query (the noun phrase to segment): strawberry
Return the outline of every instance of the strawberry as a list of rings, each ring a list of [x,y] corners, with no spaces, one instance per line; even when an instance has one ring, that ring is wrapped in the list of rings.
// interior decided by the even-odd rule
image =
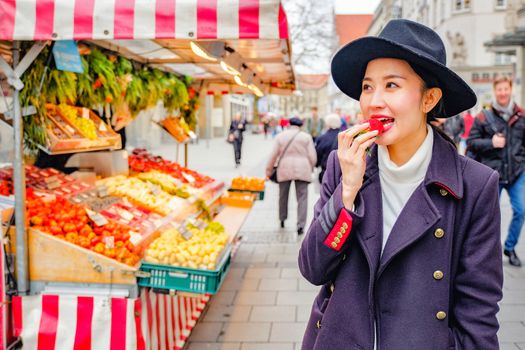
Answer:
[[[378,135],[379,135],[384,132],[384,128],[383,123],[376,119],[370,119],[368,120],[367,120],[363,123],[369,123],[369,127],[356,135],[356,137],[371,131],[378,131]]]

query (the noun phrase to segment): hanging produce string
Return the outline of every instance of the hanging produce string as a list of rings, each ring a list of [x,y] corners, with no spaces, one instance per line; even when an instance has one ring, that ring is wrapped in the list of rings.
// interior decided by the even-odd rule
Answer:
[[[39,97],[41,93],[44,82],[47,72],[50,68],[51,63],[53,59],[53,48],[55,44],[55,41],[52,41],[47,54],[47,57],[43,73],[41,78],[40,83],[36,92],[36,96]]]

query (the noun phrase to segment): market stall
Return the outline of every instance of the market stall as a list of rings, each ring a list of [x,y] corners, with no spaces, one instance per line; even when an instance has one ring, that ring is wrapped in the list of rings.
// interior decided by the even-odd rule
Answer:
[[[120,149],[118,125],[132,120],[134,114],[160,103],[165,111],[163,119],[155,120],[181,143],[187,142],[195,128],[198,102],[207,104],[214,93],[246,93],[260,95],[271,93],[290,93],[294,87],[286,20],[280,1],[201,1],[189,0],[145,2],[97,1],[63,1],[51,3],[34,0],[0,1],[0,40],[12,53],[1,50],[0,69],[13,91],[5,99],[8,107],[1,117],[14,128],[15,156],[11,167],[2,169],[2,178],[14,193],[16,232],[9,236],[16,247],[16,278],[18,295],[13,300],[15,335],[24,341],[24,348],[65,348],[99,348],[108,346],[121,348],[181,349],[210,297],[217,291],[227,273],[238,232],[256,196],[245,187],[241,193],[225,196],[225,184],[142,150],[135,150],[128,158],[128,174],[113,176],[90,183],[50,169],[42,169],[24,164],[23,149],[30,144],[49,154]],[[51,68],[50,62],[58,63],[60,54],[69,57],[67,51],[56,51],[57,44],[74,39],[83,70],[77,73]],[[72,324],[76,325],[76,333],[63,331]],[[86,327],[90,320],[97,320],[99,327]],[[65,314],[63,309],[76,309],[77,315]]]

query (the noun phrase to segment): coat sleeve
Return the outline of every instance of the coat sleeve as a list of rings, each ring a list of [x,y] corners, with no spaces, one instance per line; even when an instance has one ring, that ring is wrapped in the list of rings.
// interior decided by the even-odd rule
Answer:
[[[273,148],[266,166],[266,176],[270,176],[272,172],[275,162],[276,162],[279,155],[280,147],[280,141],[279,143],[280,138],[276,138],[274,144]]]
[[[316,150],[313,143],[313,141],[308,135],[309,140],[308,141],[308,158],[312,169],[316,166],[317,158]]]
[[[500,211],[498,195],[499,175],[494,171],[483,188],[481,194],[475,203],[466,237],[463,243],[454,284],[454,305],[453,310],[455,322],[454,333],[459,349],[467,350],[484,349],[499,349],[497,334],[499,326],[496,315],[499,310],[498,303],[502,297],[503,272],[502,267],[502,251],[500,239]]]
[[[483,130],[483,126],[484,122],[482,122],[480,118],[481,114],[476,117],[474,121],[467,140],[467,144],[470,149],[475,153],[481,153],[493,149],[492,138],[491,136],[486,134]]]
[[[314,285],[321,285],[333,280],[348,248],[347,240],[362,217],[364,209],[360,205],[356,205],[356,212],[350,212],[344,207],[342,199],[342,190],[340,182],[340,174],[337,152],[333,151],[329,156],[327,163],[327,169],[321,186],[320,197],[314,208],[314,218],[304,239],[299,254],[299,268],[303,276]],[[356,203],[362,200],[359,193]]]

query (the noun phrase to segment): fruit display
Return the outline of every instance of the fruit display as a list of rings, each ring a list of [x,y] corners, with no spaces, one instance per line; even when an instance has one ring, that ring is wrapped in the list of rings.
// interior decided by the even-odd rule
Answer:
[[[172,195],[185,199],[190,197],[190,194],[187,189],[187,186],[182,185],[181,181],[176,179],[169,175],[156,171],[152,171],[145,173],[140,173],[137,177],[141,180],[152,183],[159,186],[166,192]]]
[[[58,109],[59,113],[71,123],[87,138],[91,140],[95,140],[98,138],[97,135],[95,123],[89,118],[89,114],[85,119],[85,117],[79,116],[76,108],[65,104],[59,104]]]
[[[140,256],[133,252],[135,248],[130,239],[133,234],[129,227],[110,221],[103,223],[94,221],[99,218],[90,217],[83,207],[71,203],[64,198],[58,197],[54,200],[46,201],[35,195],[30,188],[27,192],[26,206],[29,226],[36,230],[49,234],[95,252],[134,267],[140,260]]]
[[[0,180],[0,195],[4,196],[8,196],[12,194],[13,193],[13,189],[12,184],[10,181],[6,180]]]
[[[114,196],[109,195],[105,195],[101,197],[98,189],[92,189],[87,191],[76,194],[69,198],[71,202],[84,205],[94,211],[99,212],[106,208],[110,207],[112,205],[122,201],[122,198]]]
[[[176,117],[167,117],[160,122],[160,125],[164,127],[179,143],[183,143],[187,141],[189,139],[189,135],[182,126],[180,122],[180,119]]]
[[[91,185],[75,179],[73,177],[64,174],[54,168],[42,169],[34,166],[26,165],[25,167],[26,181],[26,186],[40,191],[49,192],[61,196],[69,197],[85,191],[91,189]],[[0,179],[9,181],[12,181],[13,173],[13,169],[10,167],[0,169]]]
[[[183,199],[173,196],[165,192],[157,186],[152,184],[149,184],[134,177],[128,178],[124,176],[116,176],[98,181],[98,185],[106,185],[109,194],[126,197],[130,200],[130,202],[142,207],[156,212],[162,215],[167,215],[175,211],[179,211],[186,207],[186,203]]]
[[[221,196],[221,204],[237,207],[248,208],[252,207],[254,202],[256,198],[255,194],[251,193],[243,192],[227,192]]]
[[[142,208],[138,208],[125,201],[121,201],[111,205],[100,211],[100,213],[106,217],[115,221],[129,226],[136,230],[141,236],[146,236],[159,228],[163,223],[164,217],[156,213]]]
[[[261,178],[253,177],[244,177],[236,177],[232,179],[231,187],[232,189],[241,190],[258,191],[256,192],[264,191],[265,187],[265,180]]]
[[[201,188],[208,184],[212,183],[216,180],[210,177],[184,167],[177,163],[166,160],[159,156],[153,156],[144,149],[135,149],[128,158],[130,169],[136,172],[147,172],[151,170],[155,170],[169,175],[181,181],[182,183],[187,184],[195,188]]]
[[[151,243],[145,253],[144,259],[146,262],[177,266],[212,270],[216,268],[217,263],[221,253],[228,242],[229,237],[221,224],[212,221],[206,228],[200,229],[190,224],[186,225],[185,230],[189,231],[191,235],[187,240],[178,229],[172,228],[162,233],[162,235]]]
[[[114,131],[89,109],[76,107],[65,104],[56,105],[50,104],[45,104],[45,119],[46,147],[50,150],[47,152],[59,152],[81,150],[113,148],[121,148],[121,143],[120,135],[116,134]]]

